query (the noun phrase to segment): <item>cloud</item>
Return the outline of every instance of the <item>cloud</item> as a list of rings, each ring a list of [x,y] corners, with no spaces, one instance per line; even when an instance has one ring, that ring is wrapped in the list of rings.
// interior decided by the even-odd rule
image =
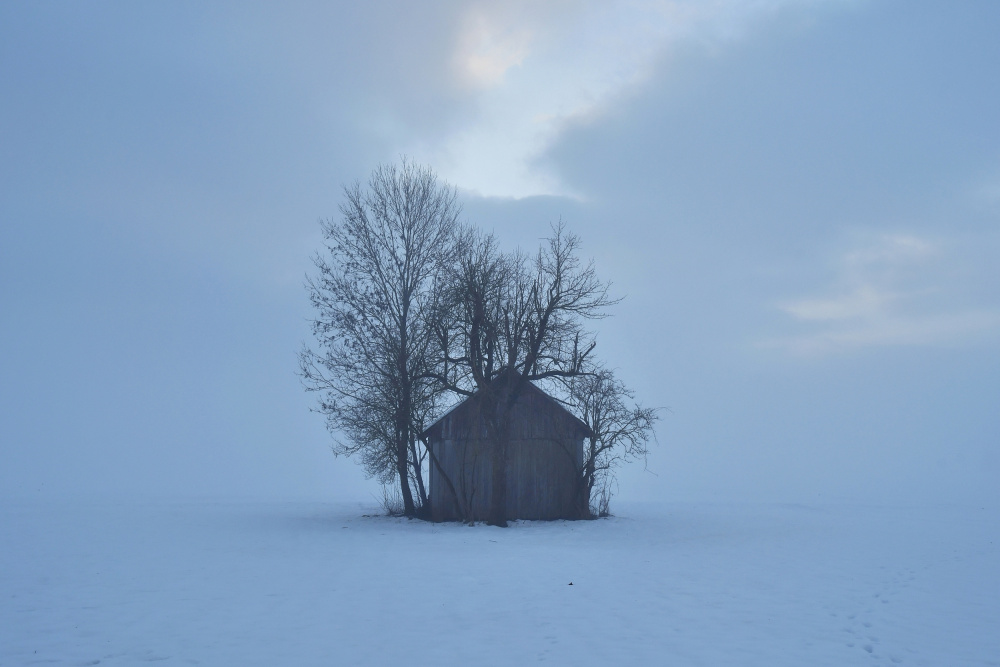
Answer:
[[[796,299],[778,304],[777,308],[792,318],[797,327],[809,327],[809,331],[763,341],[760,346],[780,348],[797,355],[816,356],[875,346],[920,346],[964,343],[980,335],[994,333],[1000,330],[1000,309],[971,305],[961,299],[961,287],[949,283],[949,268],[962,262],[947,251],[947,244],[904,234],[884,234],[840,255],[835,262],[836,280],[824,296]]]
[[[960,343],[978,335],[996,332],[1000,327],[1000,312],[985,309],[952,313],[942,313],[926,316],[906,316],[898,317],[886,314],[859,323],[853,326],[837,327],[811,334],[770,340],[763,343],[762,347],[777,347],[799,356],[820,356],[862,348],[890,346],[924,346]]]
[[[452,61],[456,86],[472,99],[475,111],[442,141],[435,137],[433,145],[418,140],[401,149],[433,165],[444,178],[476,193],[489,196],[573,195],[556,175],[541,164],[541,158],[569,123],[599,117],[628,97],[630,91],[644,84],[670,48],[686,42],[713,48],[740,38],[760,19],[787,5],[816,4],[802,0],[721,0],[709,3],[686,0],[642,0],[601,3],[474,2],[466,7],[458,25]]]
[[[973,200],[986,206],[989,210],[1000,211],[1000,171],[991,174],[976,185],[973,191]]]
[[[905,234],[888,234],[882,236],[877,242],[854,250],[845,255],[845,263],[849,266],[865,270],[873,266],[884,265],[897,265],[913,262],[920,262],[934,256],[936,248],[929,241]]]
[[[528,55],[533,35],[532,27],[510,15],[504,16],[497,11],[500,7],[495,7],[493,12],[485,11],[486,7],[479,6],[472,9],[463,17],[454,55],[454,65],[457,76],[462,83],[477,89],[487,89],[502,84],[505,74],[510,68],[521,64]]]
[[[835,321],[856,319],[875,316],[883,310],[894,295],[882,292],[869,285],[863,285],[854,292],[829,298],[800,300],[778,306],[785,312],[800,320],[823,321]]]

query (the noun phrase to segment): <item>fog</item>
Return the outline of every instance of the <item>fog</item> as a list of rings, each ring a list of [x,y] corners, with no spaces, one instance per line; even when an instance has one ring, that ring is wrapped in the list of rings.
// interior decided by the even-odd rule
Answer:
[[[618,475],[621,499],[885,503],[991,503],[1000,501],[1000,279],[1000,4],[883,1],[655,2],[627,4],[353,3],[273,7],[234,3],[3,3],[0,16],[0,495],[15,497],[291,497],[370,500],[379,489],[353,461],[332,456],[329,435],[297,377],[296,352],[309,338],[309,304],[303,283],[321,239],[318,220],[336,216],[343,186],[405,153],[460,188],[466,221],[495,231],[505,246],[533,249],[553,221],[563,218],[623,302],[599,324],[599,355],[650,405],[665,408],[651,457]]]

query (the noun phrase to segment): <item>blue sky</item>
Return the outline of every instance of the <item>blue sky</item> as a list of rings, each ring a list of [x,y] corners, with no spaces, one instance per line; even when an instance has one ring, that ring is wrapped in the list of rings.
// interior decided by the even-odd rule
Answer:
[[[409,154],[461,189],[467,221],[494,230],[508,247],[533,248],[553,220],[564,217],[623,300],[612,319],[600,323],[600,351],[649,405],[668,406],[649,465],[620,475],[622,498],[887,502],[996,502],[1000,459],[1000,272],[1000,5],[991,2],[753,1],[715,2],[344,4],[158,3],[3,3],[0,10],[0,483],[3,494],[260,495],[369,498],[375,488],[352,462],[331,457],[328,436],[296,378],[295,352],[309,336],[303,277],[320,242],[318,219],[336,215],[343,184],[365,177],[376,164]]]

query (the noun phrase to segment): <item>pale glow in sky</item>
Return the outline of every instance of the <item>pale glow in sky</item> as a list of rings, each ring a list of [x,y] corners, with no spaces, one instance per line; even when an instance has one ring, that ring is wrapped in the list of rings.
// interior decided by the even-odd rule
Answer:
[[[454,76],[474,100],[475,114],[447,135],[443,145],[424,146],[418,141],[405,150],[436,165],[443,176],[469,190],[483,196],[522,197],[537,195],[586,196],[569,188],[543,161],[545,152],[568,124],[593,122],[643,87],[656,67],[663,66],[670,49],[686,46],[708,51],[721,48],[745,35],[761,18],[787,4],[806,4],[795,0],[760,2],[734,0],[709,3],[647,0],[638,2],[597,3],[473,2],[464,10],[454,50]]]

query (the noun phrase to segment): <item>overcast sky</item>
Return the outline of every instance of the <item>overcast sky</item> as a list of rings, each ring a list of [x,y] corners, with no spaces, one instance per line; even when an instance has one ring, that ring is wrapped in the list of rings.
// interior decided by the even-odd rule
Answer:
[[[3,2],[0,10],[0,495],[297,496],[370,500],[377,488],[352,461],[332,457],[329,436],[296,377],[296,352],[309,336],[305,275],[321,239],[318,220],[336,215],[343,184],[366,177],[375,165],[409,154],[460,188],[467,221],[495,231],[506,246],[534,249],[552,221],[563,217],[624,301],[600,327],[599,351],[648,405],[667,407],[651,460],[620,475],[621,499],[996,503],[1000,493],[1000,2],[723,0],[631,2],[265,3]]]

